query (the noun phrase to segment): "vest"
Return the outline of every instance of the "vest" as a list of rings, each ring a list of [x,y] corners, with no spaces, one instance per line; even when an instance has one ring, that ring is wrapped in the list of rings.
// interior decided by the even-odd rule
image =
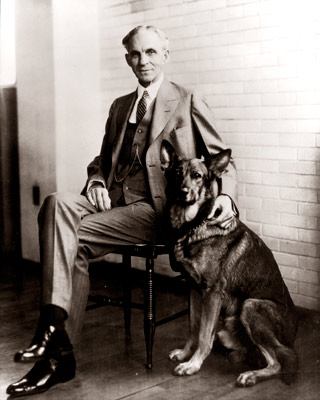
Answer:
[[[145,166],[145,157],[147,150],[152,116],[153,114],[154,100],[149,107],[145,115],[138,125],[132,124],[128,122],[119,158],[117,170],[110,188],[109,193],[113,207],[127,205],[139,201],[143,201],[152,202],[148,181],[147,172]]]

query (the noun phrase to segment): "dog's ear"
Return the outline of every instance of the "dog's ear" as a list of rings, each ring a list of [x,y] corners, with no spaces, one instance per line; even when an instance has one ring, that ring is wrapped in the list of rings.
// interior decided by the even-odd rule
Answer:
[[[175,152],[174,148],[167,140],[163,140],[161,145],[160,156],[161,168],[162,170],[166,170],[172,167],[173,162],[176,157],[178,157]]]
[[[226,149],[211,157],[206,160],[206,164],[209,171],[214,173],[220,179],[223,173],[226,169],[231,159],[231,153],[232,153],[231,149]]]

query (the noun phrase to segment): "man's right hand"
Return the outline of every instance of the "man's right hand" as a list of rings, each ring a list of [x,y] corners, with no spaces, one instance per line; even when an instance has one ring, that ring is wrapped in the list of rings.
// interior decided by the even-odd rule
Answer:
[[[108,191],[103,185],[99,183],[94,183],[87,192],[86,195],[87,200],[99,211],[105,211],[111,209],[111,201],[109,196]]]

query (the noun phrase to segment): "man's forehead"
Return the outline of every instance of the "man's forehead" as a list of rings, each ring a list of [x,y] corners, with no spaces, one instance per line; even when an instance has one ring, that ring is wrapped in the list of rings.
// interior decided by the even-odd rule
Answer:
[[[161,47],[162,43],[158,35],[154,32],[150,30],[141,30],[131,38],[128,44],[129,49],[132,50],[136,48],[141,48],[141,47],[145,48],[154,47]]]

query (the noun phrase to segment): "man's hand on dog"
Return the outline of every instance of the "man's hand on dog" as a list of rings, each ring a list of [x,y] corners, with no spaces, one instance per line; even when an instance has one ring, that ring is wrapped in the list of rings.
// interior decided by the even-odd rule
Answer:
[[[99,183],[94,183],[87,192],[86,195],[87,200],[89,201],[91,205],[95,207],[98,211],[106,211],[110,209],[111,209],[111,201],[109,196],[108,191],[103,185]]]
[[[236,214],[233,209],[232,202],[231,198],[226,195],[219,195],[216,199],[213,207],[208,217],[210,225],[219,225],[220,227],[225,229],[228,228]]]

